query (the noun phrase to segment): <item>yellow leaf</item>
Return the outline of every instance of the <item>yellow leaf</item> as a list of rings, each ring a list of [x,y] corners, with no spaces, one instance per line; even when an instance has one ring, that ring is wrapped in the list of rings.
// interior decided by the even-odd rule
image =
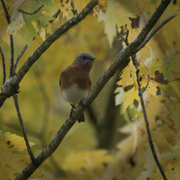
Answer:
[[[162,122],[166,123],[166,125],[170,127],[174,127],[174,125],[173,121],[171,121],[168,117],[170,116],[170,112],[167,106],[166,107],[166,102],[167,104],[169,100],[165,97],[161,95],[155,96],[149,95],[148,99],[145,102],[146,109],[148,118],[150,122],[155,120],[157,116]]]
[[[65,169],[69,171],[75,177],[80,180],[88,179],[97,178],[101,176],[103,172],[106,168],[108,164],[114,161],[114,158],[111,156],[107,154],[109,153],[105,150],[97,150],[95,151],[87,151],[76,153],[70,153],[66,158],[64,163],[63,164]]]
[[[152,38],[146,45],[146,46],[142,48],[139,52],[136,53],[136,58],[138,61],[139,62],[143,62],[148,58],[146,57],[151,57],[152,55],[150,51],[149,50],[150,47],[154,47],[152,48],[153,50],[154,55],[155,53],[155,59],[157,59],[161,61],[162,59],[163,61],[164,55],[157,41],[154,41],[156,40]],[[142,28],[138,28],[136,29],[132,29],[130,30],[128,38],[129,42],[131,42],[137,37],[140,32],[141,32]]]
[[[128,1],[122,0],[116,0],[120,3],[121,7],[122,5],[125,10],[126,8],[126,10],[134,15],[139,16],[140,14],[139,9],[134,7],[136,6],[136,2],[133,0],[126,0]]]
[[[67,2],[66,0],[63,0],[60,4],[60,9],[63,14],[63,16],[67,18],[68,19],[72,17],[73,15],[72,11],[73,9],[71,5],[71,1],[68,1],[68,2],[69,3],[65,3]]]
[[[156,96],[157,92],[157,88],[159,85],[159,83],[155,81],[151,80],[149,80],[149,83],[147,88],[146,91],[150,94],[154,96]],[[147,78],[143,78],[141,81],[141,85],[142,89],[144,86],[145,88],[148,82],[148,78],[146,77]]]
[[[124,95],[121,97],[126,99],[125,100],[123,103],[123,114],[124,112],[128,107],[129,106],[133,104],[135,99],[136,100],[139,102],[138,90],[136,86],[133,87],[133,88],[126,92],[125,91]]]
[[[118,85],[124,87],[124,88],[131,85],[137,85],[136,75],[135,71],[136,73],[136,68],[134,66],[132,62],[132,59],[123,71],[120,77],[122,79],[118,82],[117,83]]]
[[[116,35],[116,25],[118,24],[122,25],[126,25],[127,24],[129,26],[131,22],[129,19],[129,17],[134,17],[133,15],[121,6],[121,4],[116,1],[107,1],[107,9],[105,13],[104,13],[101,11],[100,10],[99,17],[99,21],[103,21],[105,25],[105,30],[104,30],[107,35],[107,36],[109,43],[110,47],[112,47],[112,43],[114,38]]]
[[[177,154],[175,157],[175,154],[170,152],[165,153],[160,155],[159,151],[156,145],[157,144],[153,144],[155,145],[156,152],[161,160],[162,167],[165,172],[166,175],[169,180],[179,180],[180,176],[179,168],[180,166],[180,162]],[[141,173],[137,180],[148,179],[146,178],[154,179],[163,180],[161,174],[160,174],[156,164],[155,165],[154,157],[153,159],[152,154],[149,149],[145,154],[148,161],[148,162],[144,167],[146,170],[142,172]]]
[[[74,3],[74,9],[77,10],[78,14],[80,12],[81,8],[81,4],[82,0],[75,0],[73,1]]]
[[[98,0],[98,4],[103,13],[106,12],[107,6],[107,0]]]
[[[81,3],[80,10],[81,10],[88,4],[89,0],[82,0]]]
[[[3,134],[0,132],[0,174],[1,174],[3,175],[3,179],[9,179],[14,180],[19,173],[21,173],[24,168],[30,163],[30,159],[29,155],[24,155],[24,152],[22,151],[26,150],[26,146],[23,138],[14,134],[7,133]],[[31,176],[34,177],[42,177],[40,170],[38,170]],[[31,146],[35,144],[34,143],[30,143]]]

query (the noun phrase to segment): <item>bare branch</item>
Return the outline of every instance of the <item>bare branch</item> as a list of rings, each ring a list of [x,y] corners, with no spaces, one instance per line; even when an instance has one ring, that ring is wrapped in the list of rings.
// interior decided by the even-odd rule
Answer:
[[[52,17],[55,19],[49,20],[49,23],[51,23],[57,18],[60,13],[60,9],[58,9],[54,14]]]
[[[163,168],[162,168],[157,156],[153,143],[150,130],[146,110],[143,97],[143,94],[147,88],[149,84],[150,78],[148,74],[148,81],[145,88],[142,89],[141,87],[139,74],[138,63],[134,56],[135,55],[131,55],[132,59],[134,65],[136,69],[136,73],[138,88],[139,93],[140,101],[142,107],[145,123],[148,137],[149,143],[151,150],[152,153],[155,161],[164,180],[167,180],[167,178],[164,172]],[[127,34],[125,40],[124,38],[120,33],[120,35],[122,39],[128,47],[129,43],[128,42],[128,37],[129,31],[127,31]]]
[[[38,9],[31,13],[23,11],[24,10],[18,9],[19,13],[20,12],[27,15],[31,15],[35,14],[39,11],[40,11],[41,8],[44,7],[44,3],[43,5],[38,8]]]
[[[143,96],[143,94],[147,88],[149,84],[150,78],[148,74],[148,81],[145,88],[142,89],[141,87],[139,74],[138,63],[134,56],[132,54],[132,60],[134,65],[136,69],[136,73],[137,79],[138,89],[139,93],[140,101],[143,111],[144,118],[147,132],[149,142],[151,150],[152,153],[155,161],[164,180],[166,180],[167,179],[163,169],[161,166],[160,162],[159,161],[156,153],[155,150],[152,139],[148,120],[145,106]],[[129,32],[127,30],[127,34],[125,40],[124,38],[120,33],[120,35],[123,41],[124,41],[127,46],[129,45],[127,37]]]
[[[125,39],[121,33],[119,33],[117,34],[121,37],[122,41],[124,41],[126,45],[126,46],[130,46],[129,45],[128,39],[129,31],[128,29],[126,33],[126,37]]]
[[[13,76],[13,72],[14,58],[14,47],[13,36],[11,33],[10,38],[10,45],[11,55],[10,64],[10,68],[9,77],[12,77]]]
[[[14,49],[13,36],[14,35],[10,34],[10,49],[11,51],[10,55],[11,53],[10,64],[10,68],[9,77],[12,77],[13,75],[13,71],[14,57]],[[4,2],[4,0],[1,0],[1,1],[5,14],[8,25],[11,23],[10,18],[8,11]]]
[[[1,0],[1,1],[5,14],[8,25],[10,24],[10,17],[5,4],[4,1],[5,0]]]
[[[145,87],[142,88],[142,92],[143,94],[146,90],[148,86],[150,81],[150,77],[148,73],[148,81]]]
[[[6,73],[5,60],[4,55],[0,46],[0,51],[2,59],[3,75],[3,85],[5,83],[6,79]]]
[[[20,111],[18,100],[18,95],[14,95],[13,98],[14,98],[14,102],[16,109],[17,114],[18,116],[21,129],[21,130],[23,134],[24,138],[27,148],[29,154],[32,162],[35,166],[36,163],[32,150],[29,144],[29,143],[26,133],[23,122],[22,117]]]
[[[145,90],[141,88],[139,73],[139,70],[136,71],[136,72],[138,87],[140,101],[142,108],[144,118],[147,132],[149,144],[151,149],[151,151],[157,166],[164,180],[167,180],[167,178],[161,165],[159,161],[154,147],[152,138],[149,125],[148,119],[145,106],[143,96],[143,94]],[[146,89],[149,83],[149,75],[148,77],[148,82],[145,88]]]
[[[28,46],[29,45],[25,45],[21,52],[19,53],[14,64],[13,71],[14,75],[15,74],[17,66],[21,57],[22,57],[26,50]]]
[[[177,14],[180,10],[179,10],[172,15],[167,18],[156,27],[145,39],[142,44],[138,47],[134,53],[136,53],[146,45],[149,41],[156,33],[157,32],[166,24],[171,20],[178,15],[180,14]]]

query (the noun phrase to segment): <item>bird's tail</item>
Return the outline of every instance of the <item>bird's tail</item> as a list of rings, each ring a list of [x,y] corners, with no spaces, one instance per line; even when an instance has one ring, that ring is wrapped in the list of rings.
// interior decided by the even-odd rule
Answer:
[[[82,113],[78,120],[79,123],[84,122],[85,122],[85,118],[84,113]]]

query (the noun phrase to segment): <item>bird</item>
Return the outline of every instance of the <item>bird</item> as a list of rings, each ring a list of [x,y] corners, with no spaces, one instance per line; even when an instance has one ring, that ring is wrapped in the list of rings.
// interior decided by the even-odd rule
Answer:
[[[79,55],[78,55],[71,65],[69,65],[66,69],[61,72],[59,82],[60,87],[62,96],[65,101],[69,103],[72,107],[71,111],[70,116],[72,115],[72,111],[74,110],[75,106],[79,104],[84,97],[90,92],[91,86],[91,81],[89,75],[89,73],[93,65],[93,63],[95,59],[91,54],[87,53],[83,53]],[[78,118],[78,122],[84,122],[85,120],[84,114],[82,112],[82,115]]]

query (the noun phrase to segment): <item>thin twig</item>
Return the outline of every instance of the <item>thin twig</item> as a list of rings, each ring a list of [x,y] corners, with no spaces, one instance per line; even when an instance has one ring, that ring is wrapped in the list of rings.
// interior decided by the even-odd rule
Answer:
[[[14,57],[14,47],[13,36],[14,35],[10,34],[10,49],[11,53],[9,54],[11,54],[10,63],[10,68],[9,77],[12,77],[13,75],[13,71]],[[8,11],[4,2],[4,0],[1,0],[2,4],[6,17],[6,18],[8,25],[11,23],[10,18]]]
[[[10,24],[10,17],[5,4],[4,1],[5,0],[1,0],[1,1],[5,14],[8,25]]]
[[[26,50],[28,46],[29,45],[25,45],[21,52],[18,54],[14,64],[13,71],[13,73],[15,73],[17,66],[21,57],[22,57]]]
[[[16,111],[18,116],[21,129],[21,130],[23,134],[24,138],[27,148],[28,152],[32,162],[33,162],[34,166],[36,163],[36,162],[31,148],[27,137],[23,122],[22,117],[20,111],[18,100],[18,95],[14,94],[16,95],[13,95],[15,107],[16,107]]]
[[[3,85],[5,83],[6,79],[6,74],[5,61],[4,55],[0,46],[0,51],[2,59],[3,75]]]
[[[128,38],[129,34],[129,30],[127,30],[125,39],[121,33],[117,34],[121,37],[122,41],[124,41],[127,47],[128,46],[129,46]],[[133,63],[136,63],[137,68],[138,67],[138,63],[136,61],[135,56],[137,55],[134,54],[132,55],[131,56]]]
[[[11,55],[10,64],[10,68],[9,77],[12,77],[13,76],[13,72],[14,58],[14,47],[13,36],[11,33],[10,38],[10,45]]]
[[[139,73],[138,65],[139,67],[137,60],[135,58],[135,54],[131,55],[132,59],[134,65],[136,69],[136,73],[138,88],[139,93],[140,101],[142,107],[143,113],[144,118],[147,132],[149,143],[151,150],[152,153],[157,166],[158,166],[158,168],[164,180],[167,180],[167,178],[161,165],[158,159],[153,143],[150,130],[146,110],[143,97],[143,94],[147,88],[149,84],[150,78],[148,74],[148,81],[146,85],[147,86],[142,89],[141,87]],[[120,35],[123,41],[125,41],[125,44],[128,46],[129,45],[128,40],[128,36],[129,32],[127,31],[126,39],[121,35]]]
[[[57,18],[61,11],[60,10],[59,8],[54,14],[52,17],[55,19],[49,20],[49,23],[51,23]]]
[[[38,8],[38,9],[31,13],[23,11],[24,10],[18,9],[19,13],[20,12],[27,15],[31,15],[36,14],[39,10],[40,12],[40,10],[44,5],[43,3],[43,5]]]
[[[143,94],[146,90],[148,86],[150,81],[150,77],[148,73],[148,81],[145,87],[142,88],[142,92]]]
[[[155,28],[153,30],[145,39],[141,45],[136,49],[134,53],[136,53],[146,45],[149,41],[156,33],[158,31],[166,24],[175,17],[177,16],[177,14],[180,10],[179,10],[172,15],[167,18],[162,22]]]
[[[157,166],[164,180],[167,180],[167,178],[161,165],[158,159],[153,143],[151,134],[149,124],[147,115],[145,106],[143,96],[143,92],[144,92],[141,88],[139,76],[139,71],[137,70],[136,72],[138,85],[139,87],[138,89],[139,93],[140,101],[142,108],[144,118],[147,132],[149,144],[151,149],[151,151]]]
[[[15,93],[13,96],[16,109],[20,124],[21,128],[25,141],[28,151],[28,152],[33,163],[35,164],[35,159],[34,157],[30,146],[29,143],[25,130],[23,123],[23,122],[20,111],[18,101],[18,97]],[[14,47],[13,36],[14,35],[10,34],[10,48],[11,52],[10,67],[9,78],[13,77],[14,67],[13,69],[14,63]],[[1,0],[4,10],[4,12],[5,12],[8,25],[12,22],[10,22],[10,17],[5,4],[3,0]]]

